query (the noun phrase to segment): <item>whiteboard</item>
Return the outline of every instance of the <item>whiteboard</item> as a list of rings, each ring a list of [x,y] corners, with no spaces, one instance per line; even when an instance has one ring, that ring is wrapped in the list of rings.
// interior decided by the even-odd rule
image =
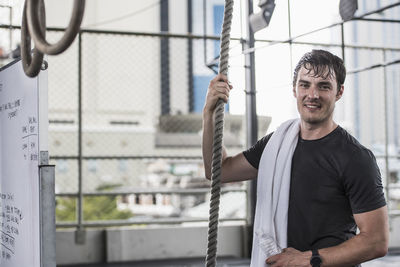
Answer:
[[[42,131],[47,137],[47,127],[42,127],[41,118],[39,110],[47,110],[47,97],[43,103],[39,103],[39,96],[42,90],[47,90],[47,73],[41,74],[35,78],[29,78],[24,74],[21,61],[19,60],[4,67],[0,70],[0,168],[0,232],[1,236],[0,257],[0,267],[6,267],[25,266],[40,267],[40,243],[39,188],[39,153],[41,149],[41,143],[43,138],[38,139]]]

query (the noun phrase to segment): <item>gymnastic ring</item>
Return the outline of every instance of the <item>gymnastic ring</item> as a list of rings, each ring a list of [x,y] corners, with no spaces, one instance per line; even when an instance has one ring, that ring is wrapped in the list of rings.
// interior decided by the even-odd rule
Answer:
[[[21,33],[21,54],[23,69],[26,75],[30,77],[36,77],[40,71],[42,66],[43,58],[43,54],[35,47],[31,57],[31,37],[28,28],[26,14],[26,2],[25,2],[22,16]],[[40,28],[43,33],[43,36],[45,36],[46,30],[45,9],[43,0],[40,0],[39,9],[40,7]]]
[[[28,24],[29,30],[34,41],[36,48],[43,53],[51,55],[56,55],[61,53],[67,49],[71,45],[79,31],[80,27],[83,17],[85,6],[85,0],[74,0],[72,15],[68,27],[63,36],[57,43],[53,44],[48,43],[43,35],[40,30],[38,16],[36,16],[40,0],[26,0],[27,4],[27,14]]]

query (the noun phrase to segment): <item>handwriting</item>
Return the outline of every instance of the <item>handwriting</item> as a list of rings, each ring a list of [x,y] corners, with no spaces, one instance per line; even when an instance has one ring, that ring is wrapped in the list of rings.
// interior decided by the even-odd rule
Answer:
[[[11,260],[15,253],[16,241],[16,237],[20,235],[19,227],[23,219],[23,215],[21,209],[14,205],[14,194],[10,193],[0,193],[0,230],[0,257],[5,260]]]
[[[38,161],[38,153],[37,149],[36,138],[33,139],[29,137],[38,136],[37,129],[37,118],[34,116],[28,116],[27,120],[25,125],[21,126],[22,136],[22,143],[23,159],[26,160],[34,161]]]

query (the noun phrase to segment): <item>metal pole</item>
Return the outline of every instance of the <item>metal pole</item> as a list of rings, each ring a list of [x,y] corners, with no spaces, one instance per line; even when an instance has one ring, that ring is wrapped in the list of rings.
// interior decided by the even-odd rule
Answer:
[[[245,54],[245,77],[246,109],[246,127],[247,131],[246,140],[246,146],[250,147],[256,143],[258,137],[257,135],[258,131],[256,107],[255,62],[255,57],[254,52]],[[257,185],[257,180],[253,180],[249,182],[248,195],[249,202],[248,203],[248,216],[249,234],[248,232],[249,240],[249,253],[251,255],[253,227],[255,212]],[[246,19],[247,37],[243,44],[243,50],[254,48],[254,33],[250,26],[249,16],[253,13],[253,0],[247,0],[247,14]]]
[[[163,36],[160,41],[160,58],[161,58],[160,62],[161,84],[161,92],[160,96],[161,110],[161,115],[169,114],[171,110],[170,109],[170,78],[169,55],[170,57],[169,50],[169,38]],[[160,28],[161,32],[169,32],[169,0],[160,0]]]
[[[39,181],[40,198],[40,227],[41,253],[41,267],[56,267],[56,248],[55,250],[56,242],[55,238],[56,232],[55,209],[55,165],[48,165],[48,151],[40,151]]]
[[[10,44],[9,45],[9,49],[11,50],[9,50],[11,53],[13,46],[12,48],[13,40],[12,35],[13,31],[12,26],[12,18],[13,20],[12,11],[12,6],[9,6],[9,12],[10,10],[9,16],[10,22],[9,27],[10,25],[9,40]]]
[[[188,43],[188,63],[187,61],[188,67],[188,88],[189,92],[188,93],[189,111],[190,113],[194,112],[194,103],[193,72],[193,40],[189,37],[187,41]],[[192,22],[193,18],[192,5],[192,0],[187,0],[187,18],[188,30],[188,34],[192,34],[192,28],[193,23]]]
[[[288,16],[288,30],[289,38],[290,58],[290,69],[292,72],[293,68],[293,45],[292,38],[291,23],[291,19],[290,4],[290,0],[287,1],[288,9],[287,8]]]
[[[206,67],[207,65],[207,41],[206,37],[207,33],[207,4],[206,0],[203,0],[203,62]]]
[[[388,106],[388,102],[387,81],[387,71],[386,64],[384,64],[383,67],[384,97],[384,118],[385,138],[384,142],[385,146],[385,165],[386,191],[386,195],[388,210],[390,213],[390,197],[389,193],[390,189],[389,190],[390,180],[389,159],[389,135]],[[386,53],[383,49],[383,62],[387,63],[386,62]]]
[[[78,34],[78,201],[77,205],[78,225],[75,237],[75,242],[78,244],[85,244],[85,233],[83,227],[83,207],[82,174],[82,115],[82,34],[80,31]]]
[[[345,47],[344,32],[344,25],[342,22],[341,27],[341,43],[342,55],[342,59],[345,64]]]

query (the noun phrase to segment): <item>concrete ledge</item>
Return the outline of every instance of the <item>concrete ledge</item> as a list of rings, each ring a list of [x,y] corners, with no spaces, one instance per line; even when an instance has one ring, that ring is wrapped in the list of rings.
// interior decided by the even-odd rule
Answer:
[[[169,226],[160,228],[150,227],[139,229],[112,229],[106,230],[107,254],[107,262],[116,262],[146,260],[181,258],[205,257],[206,253],[207,239],[207,226],[192,227],[176,226],[177,227]],[[217,252],[218,256],[227,256],[242,257],[244,244],[243,235],[243,226],[220,226],[218,234],[218,248]]]
[[[389,245],[389,248],[394,248],[392,249],[399,248],[400,248],[400,217],[398,216],[396,217],[392,217],[390,223]]]
[[[92,263],[96,263],[105,262],[106,257],[105,254],[105,237],[104,230],[85,230],[85,244],[76,244],[75,239],[75,230],[57,230],[56,235],[56,259],[57,265],[62,264]]]
[[[56,235],[56,255],[57,265],[95,264],[92,266],[105,266],[107,262],[118,262],[118,264],[123,264],[123,262],[139,262],[136,266],[140,266],[141,261],[151,261],[192,258],[193,259],[204,259],[206,255],[207,237],[207,225],[202,226],[195,225],[181,226],[147,226],[142,228],[138,227],[110,228],[105,230],[88,229],[85,233],[85,244],[75,244],[75,230],[71,229],[65,230],[57,230]],[[246,247],[245,234],[243,225],[226,225],[220,224],[218,236],[218,249],[217,253],[218,257],[243,258]],[[395,249],[400,247],[400,216],[392,219],[389,247],[392,254],[400,251]]]

